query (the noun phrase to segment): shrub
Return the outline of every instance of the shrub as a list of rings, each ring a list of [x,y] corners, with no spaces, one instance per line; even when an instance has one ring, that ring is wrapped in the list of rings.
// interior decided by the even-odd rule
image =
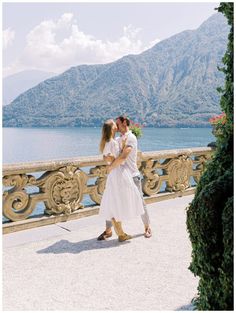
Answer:
[[[233,310],[233,88],[233,2],[221,3],[217,11],[222,13],[227,17],[229,25],[231,26],[227,50],[223,59],[224,68],[219,69],[225,73],[225,87],[217,89],[221,94],[221,98],[220,103],[222,110],[226,115],[225,121],[221,129],[222,133],[217,138],[215,155],[202,176],[198,185],[195,196],[187,211],[187,226],[192,246],[192,261],[189,268],[195,275],[199,276],[198,294],[194,302],[198,310]]]

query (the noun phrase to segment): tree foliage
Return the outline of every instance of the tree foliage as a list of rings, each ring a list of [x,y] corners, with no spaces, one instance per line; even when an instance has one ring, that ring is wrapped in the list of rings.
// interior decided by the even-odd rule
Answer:
[[[233,80],[234,69],[233,50],[233,41],[234,27],[233,18],[234,10],[232,2],[220,4],[218,11],[225,15],[228,20],[230,27],[227,50],[222,60],[224,65],[220,70],[225,74],[225,84],[223,88],[217,88],[221,95],[220,103],[222,110],[226,115],[226,122],[223,128],[223,134],[217,138],[217,145],[215,153],[212,160],[208,165],[198,184],[195,196],[187,211],[187,225],[192,245],[192,261],[190,265],[190,269],[195,275],[199,276],[198,295],[194,302],[198,310],[233,310],[233,95],[234,91]]]

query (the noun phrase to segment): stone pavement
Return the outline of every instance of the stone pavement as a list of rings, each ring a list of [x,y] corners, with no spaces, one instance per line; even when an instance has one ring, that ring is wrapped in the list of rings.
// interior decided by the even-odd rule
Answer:
[[[153,232],[153,236],[149,239],[143,238],[143,226],[140,218],[124,223],[124,230],[133,235],[133,239],[127,242],[119,243],[115,234],[107,241],[97,242],[96,237],[103,231],[104,223],[98,216],[94,216],[81,219],[9,234],[3,236],[3,290],[3,310],[78,310],[187,310],[192,310],[191,301],[197,293],[198,280],[188,269],[191,259],[191,247],[186,229],[186,217],[185,208],[194,196],[187,196],[172,200],[168,200],[148,205]]]

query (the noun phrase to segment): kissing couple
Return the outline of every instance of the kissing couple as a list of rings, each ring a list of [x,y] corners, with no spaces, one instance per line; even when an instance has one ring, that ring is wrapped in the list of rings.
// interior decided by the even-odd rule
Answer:
[[[106,229],[96,240],[104,240],[112,236],[112,226],[113,226],[120,242],[131,239],[132,237],[124,232],[122,226],[121,222],[141,215],[144,226],[144,236],[149,239],[152,235],[149,217],[143,197],[140,173],[137,166],[137,137],[129,130],[130,120],[124,116],[119,116],[115,121],[111,119],[107,120],[103,125],[102,130],[102,137],[100,143],[100,149],[104,159],[108,165],[108,174],[105,189],[101,201],[99,215],[106,220]],[[120,132],[120,137],[115,138],[116,132]]]

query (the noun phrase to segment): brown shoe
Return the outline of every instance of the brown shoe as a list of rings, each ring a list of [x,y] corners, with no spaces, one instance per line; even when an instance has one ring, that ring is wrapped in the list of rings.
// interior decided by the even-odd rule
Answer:
[[[105,230],[100,236],[99,234],[99,237],[97,239],[98,241],[105,240],[110,237],[112,236],[112,232],[111,232],[107,234]]]
[[[132,239],[132,236],[125,233],[124,234],[119,236],[118,239],[119,242],[121,242]]]
[[[145,229],[144,237],[146,238],[150,238],[152,236],[152,232],[150,227],[149,227]]]

